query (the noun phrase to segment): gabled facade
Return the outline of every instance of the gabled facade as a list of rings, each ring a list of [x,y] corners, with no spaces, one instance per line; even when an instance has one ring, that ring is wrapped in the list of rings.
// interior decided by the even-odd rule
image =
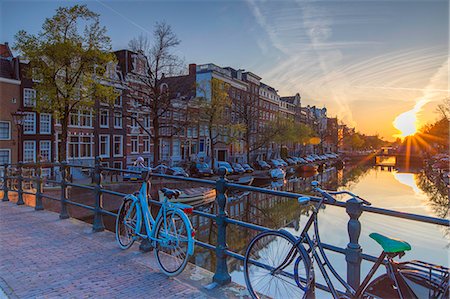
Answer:
[[[19,73],[19,59],[13,55],[9,47],[8,42],[4,44],[0,44],[0,128],[0,164],[11,163],[17,163],[20,158],[18,154],[19,148],[18,131],[11,114],[19,110],[21,103],[21,83]]]

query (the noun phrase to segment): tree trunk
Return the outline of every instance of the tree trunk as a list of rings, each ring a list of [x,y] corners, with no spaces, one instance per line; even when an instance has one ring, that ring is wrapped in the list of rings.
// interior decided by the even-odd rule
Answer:
[[[153,163],[153,167],[159,165],[160,157],[160,153],[159,149],[160,143],[160,138],[159,133],[156,133],[156,129],[154,134],[153,141],[153,146],[154,144],[153,151],[153,156],[154,158]]]
[[[214,145],[215,147],[214,141],[212,137],[212,128],[210,127],[208,127],[209,132],[210,146],[211,165],[211,169],[214,169],[214,164],[215,160],[214,153]]]
[[[246,162],[250,164],[250,137],[248,133],[246,135],[245,148],[247,161]]]
[[[61,141],[59,145],[58,151],[59,155],[58,154],[59,161],[60,163],[67,160],[67,148],[68,126],[69,114],[65,115],[61,121]]]

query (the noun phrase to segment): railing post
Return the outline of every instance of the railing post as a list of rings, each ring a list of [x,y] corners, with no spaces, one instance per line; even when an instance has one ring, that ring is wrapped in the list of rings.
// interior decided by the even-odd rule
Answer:
[[[105,228],[103,221],[102,213],[103,205],[102,184],[101,186],[102,181],[102,177],[100,161],[100,157],[97,156],[95,159],[95,166],[93,176],[94,181],[95,185],[95,207],[93,225],[93,231],[95,232],[99,232],[104,230]]]
[[[23,185],[22,168],[23,164],[22,162],[18,162],[17,164],[18,170],[18,198],[17,205],[24,205],[23,194]]]
[[[350,198],[346,203],[346,211],[350,218],[348,224],[348,228],[349,242],[346,249],[347,275],[347,281],[355,290],[359,287],[360,283],[361,268],[362,254],[362,249],[359,243],[358,243],[361,231],[361,224],[359,218],[362,213],[362,201],[356,198]]]
[[[218,233],[216,249],[216,269],[215,273],[213,277],[213,281],[221,285],[231,282],[231,277],[228,271],[226,250],[228,249],[226,241],[226,228],[227,224],[226,219],[228,217],[225,209],[227,201],[226,191],[228,190],[226,185],[227,181],[225,177],[228,171],[223,167],[219,167],[219,173],[220,177],[216,183],[216,199],[218,207],[218,213],[216,217],[216,221],[218,230]]]
[[[8,190],[8,164],[4,164],[4,168],[3,183],[3,197],[2,201],[9,201],[8,192],[9,188]]]
[[[35,210],[37,211],[42,210],[44,209],[42,201],[42,177],[41,179],[42,171],[40,162],[39,160],[36,164],[36,185],[35,204]]]
[[[60,165],[61,179],[61,209],[59,217],[61,219],[65,219],[69,218],[69,215],[67,209],[67,203],[66,203],[68,195],[67,194],[67,162],[63,161]]]

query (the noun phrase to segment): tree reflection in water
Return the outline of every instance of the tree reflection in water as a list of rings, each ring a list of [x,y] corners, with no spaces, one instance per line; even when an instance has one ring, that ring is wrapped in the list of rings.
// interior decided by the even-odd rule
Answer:
[[[439,178],[439,176],[428,173],[428,176],[425,171],[421,171],[416,177],[416,183],[419,188],[428,196],[429,200],[429,204],[435,216],[441,218],[448,219],[450,215],[449,189],[443,180]],[[450,228],[446,226],[443,230],[444,236],[448,238],[450,235]],[[450,248],[450,243],[446,246]]]

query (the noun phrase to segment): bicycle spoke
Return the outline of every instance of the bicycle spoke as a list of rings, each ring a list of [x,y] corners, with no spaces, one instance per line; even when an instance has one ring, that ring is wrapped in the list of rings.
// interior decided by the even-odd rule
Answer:
[[[258,235],[250,244],[245,257],[245,278],[250,291],[255,297],[260,295],[267,296],[274,298],[302,298],[303,290],[299,288],[294,278],[294,268],[299,254],[298,250],[289,238],[278,232],[268,232]],[[300,260],[301,264],[304,260]]]

